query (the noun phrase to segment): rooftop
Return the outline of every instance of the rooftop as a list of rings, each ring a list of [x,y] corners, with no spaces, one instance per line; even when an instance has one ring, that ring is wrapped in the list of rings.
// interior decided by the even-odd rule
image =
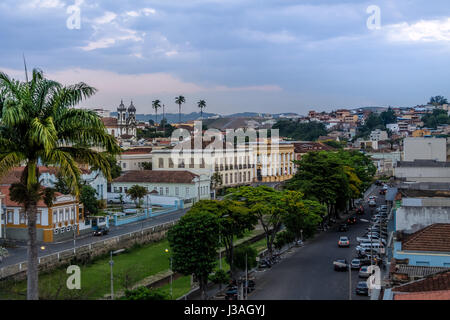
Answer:
[[[443,162],[445,161],[439,162],[435,160],[415,160],[413,161],[399,161],[397,162],[397,166],[398,168],[403,167],[435,167],[440,168],[438,167],[445,168],[450,168],[450,162]]]
[[[419,292],[411,293],[398,293],[394,294],[394,299],[392,300],[450,300],[450,290],[440,290],[438,291]]]
[[[165,170],[131,170],[133,171],[128,171],[119,177],[113,180],[113,182],[132,183],[173,183],[192,184],[194,178],[199,176],[189,171]]]
[[[415,251],[427,251],[446,252],[450,252],[450,224],[438,223],[426,227],[406,237],[402,242],[402,250]]]
[[[419,280],[414,281],[392,288],[392,292],[426,292],[435,291],[450,290],[450,270],[449,270],[431,275]]]

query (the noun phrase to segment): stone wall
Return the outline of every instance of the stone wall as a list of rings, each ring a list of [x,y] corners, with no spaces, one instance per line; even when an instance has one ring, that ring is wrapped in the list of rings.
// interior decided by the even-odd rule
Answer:
[[[57,268],[70,265],[73,258],[83,261],[89,261],[94,258],[105,255],[114,250],[131,248],[134,244],[146,244],[164,239],[167,231],[179,220],[175,220],[164,224],[143,229],[142,231],[137,231],[96,242],[76,248],[75,255],[73,249],[62,251],[61,252],[45,256],[39,258],[39,272],[48,272]],[[12,278],[16,280],[22,280],[26,278],[27,263],[24,262],[4,267],[0,269],[0,279]]]

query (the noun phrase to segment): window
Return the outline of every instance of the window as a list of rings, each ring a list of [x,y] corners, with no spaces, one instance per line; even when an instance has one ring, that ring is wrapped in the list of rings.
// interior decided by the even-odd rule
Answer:
[[[164,188],[162,187],[160,187],[160,193],[159,191],[160,195],[163,195],[165,193],[163,192]]]
[[[226,173],[225,176],[225,181],[224,179],[226,185],[227,183],[228,185],[228,173]]]
[[[169,158],[169,168],[174,168],[174,164],[172,158]]]
[[[25,224],[25,212],[21,210],[19,213],[20,220],[19,221],[20,224]]]
[[[122,165],[125,170],[126,167],[126,163],[124,162],[123,161]]]
[[[186,195],[189,195],[189,192],[190,188],[188,187],[186,187]]]
[[[189,168],[194,168],[194,158],[191,157],[190,160]]]
[[[8,210],[7,213],[7,222],[9,223],[13,223],[13,219],[14,211],[10,210]]]
[[[185,166],[184,159],[179,159],[178,162],[178,168],[185,168]]]
[[[164,166],[164,159],[163,158],[159,158],[158,161],[158,166],[159,168],[163,168]]]
[[[166,195],[169,195],[169,187],[166,187]]]
[[[64,221],[67,221],[68,220],[69,210],[68,208],[64,208]]]
[[[175,195],[178,196],[179,194],[179,187],[175,187]]]
[[[74,207],[71,207],[70,210],[71,211],[70,214],[70,219],[75,219],[74,211]]]
[[[42,211],[37,211],[36,220],[36,224],[41,224],[41,219]]]
[[[58,221],[61,222],[63,221],[63,211],[64,210],[60,209],[58,211],[58,217],[59,215]]]

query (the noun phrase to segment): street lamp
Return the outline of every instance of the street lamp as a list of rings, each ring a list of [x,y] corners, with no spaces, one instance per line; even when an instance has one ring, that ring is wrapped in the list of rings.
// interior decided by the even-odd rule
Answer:
[[[172,261],[172,256],[170,256],[170,269],[171,273],[170,278],[170,295],[173,299],[173,278]],[[166,248],[165,251],[165,253],[169,253],[169,249]]]
[[[120,253],[125,251],[125,249],[121,249],[114,251],[110,251],[110,262],[109,260],[110,268],[110,276],[111,294],[111,300],[114,300],[114,293],[113,276],[113,268],[114,262],[112,256]]]

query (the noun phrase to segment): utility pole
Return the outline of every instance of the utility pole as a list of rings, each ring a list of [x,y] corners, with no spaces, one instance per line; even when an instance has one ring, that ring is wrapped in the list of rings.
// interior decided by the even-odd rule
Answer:
[[[79,225],[75,224],[73,226],[73,252],[75,256],[76,253],[76,235],[78,228],[78,226]]]

